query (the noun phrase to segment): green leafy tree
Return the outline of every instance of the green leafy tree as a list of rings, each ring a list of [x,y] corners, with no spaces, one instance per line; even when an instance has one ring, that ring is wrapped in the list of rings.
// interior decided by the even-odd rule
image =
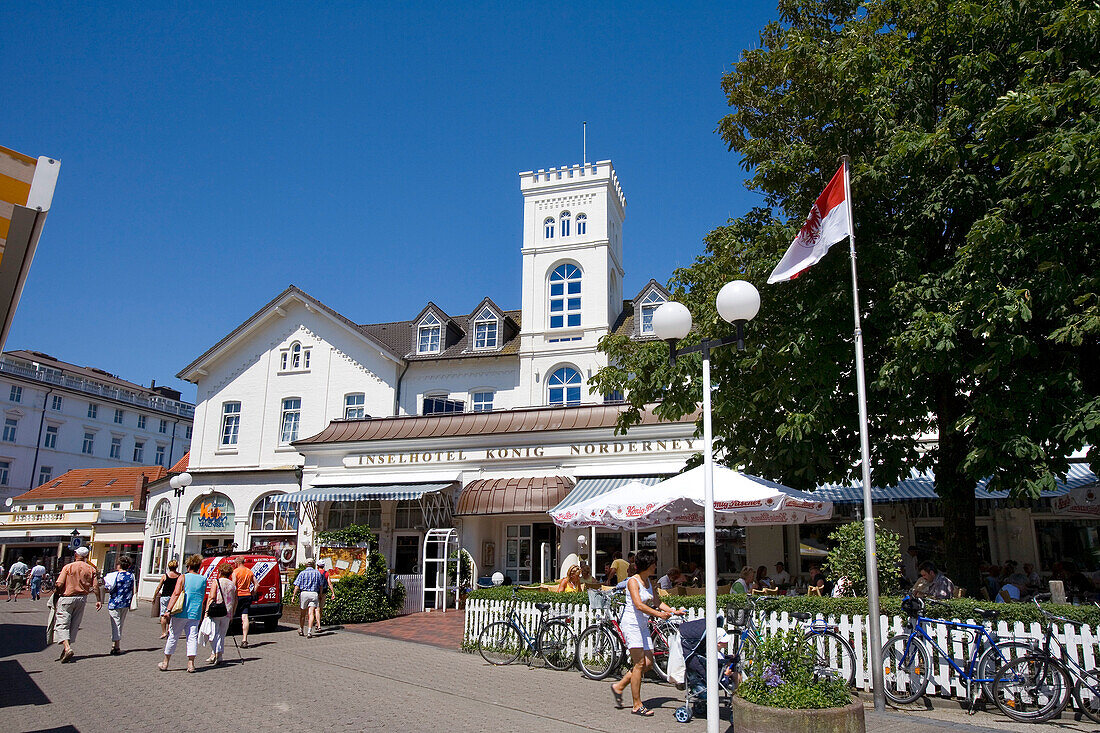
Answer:
[[[874,485],[888,485],[915,471],[934,470],[949,544],[963,549],[976,547],[974,486],[984,477],[1019,496],[1035,496],[1066,472],[1071,451],[1100,442],[1100,249],[1096,236],[1100,207],[1100,7],[1078,0],[937,0],[780,0],[779,19],[761,30],[759,47],[745,51],[721,81],[731,109],[717,129],[750,175],[745,185],[762,195],[762,205],[708,234],[705,251],[692,266],[675,271],[669,288],[694,314],[696,339],[730,332],[714,311],[715,291],[731,278],[749,279],[761,289],[762,312],[748,327],[749,349],[740,359],[730,347],[713,353],[715,435],[724,461],[799,488],[858,479],[859,446],[849,261],[844,243],[794,282],[764,285],[844,153],[851,156]],[[701,394],[698,356],[667,365],[665,348],[612,335],[601,342],[612,363],[591,381],[601,394],[624,389],[631,405],[619,427],[636,423],[640,406],[659,401],[658,413],[671,419],[695,410]],[[950,554],[947,571],[960,586],[978,587],[977,565],[971,552]]]
[[[867,593],[866,550],[863,522],[849,522],[841,526],[829,535],[833,545],[824,564],[824,568],[829,577],[838,582],[842,578],[847,578],[851,591],[862,597]],[[901,566],[900,535],[876,522],[876,556],[880,594],[891,595],[900,590],[899,571]]]

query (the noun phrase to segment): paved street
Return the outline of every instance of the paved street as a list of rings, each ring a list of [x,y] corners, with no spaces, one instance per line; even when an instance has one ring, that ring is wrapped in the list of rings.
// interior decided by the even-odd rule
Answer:
[[[253,647],[239,653],[231,647],[226,656],[232,663],[223,668],[201,668],[194,676],[184,673],[185,657],[176,655],[171,672],[156,670],[162,647],[157,622],[149,617],[146,603],[127,620],[123,657],[110,657],[107,613],[90,606],[75,648],[77,656],[73,664],[59,665],[56,648],[44,648],[44,605],[24,601],[0,605],[0,695],[5,731],[78,731],[239,729],[449,731],[573,731],[706,730],[703,720],[680,725],[671,717],[681,694],[669,686],[645,683],[642,694],[657,713],[649,722],[612,708],[607,684],[587,681],[578,674],[515,666],[495,669],[484,664],[480,657],[409,642],[339,630],[314,639],[301,639],[289,625],[274,633],[253,635]],[[868,714],[868,730],[877,733],[941,733],[945,731],[1091,731],[1097,728],[1065,721],[1056,726],[1011,726],[1001,717],[989,714],[967,716],[949,707],[931,712]]]

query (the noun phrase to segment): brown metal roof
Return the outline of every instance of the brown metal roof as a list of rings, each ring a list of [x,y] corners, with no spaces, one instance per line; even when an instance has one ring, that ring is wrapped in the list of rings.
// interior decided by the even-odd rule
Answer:
[[[333,420],[321,433],[295,442],[294,445],[308,445],[417,438],[432,438],[471,435],[482,435],[580,429],[614,428],[621,412],[626,408],[621,404],[601,404],[569,407],[545,407],[485,412],[419,416],[409,416],[356,420]],[[665,421],[654,415],[650,407],[641,412],[641,424],[648,425],[663,423],[688,424],[695,422],[696,414],[685,416],[677,421]]]
[[[510,514],[517,513],[545,513],[563,500],[575,486],[571,479],[559,476],[530,478],[487,479],[474,481],[462,490],[458,503],[456,515]]]

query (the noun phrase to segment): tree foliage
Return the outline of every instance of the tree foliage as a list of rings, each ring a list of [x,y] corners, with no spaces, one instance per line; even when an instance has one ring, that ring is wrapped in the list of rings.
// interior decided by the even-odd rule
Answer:
[[[854,595],[863,596],[867,595],[866,548],[862,522],[849,522],[839,527],[829,537],[834,543],[823,566],[828,575],[837,582],[845,577]],[[899,573],[901,566],[900,535],[884,527],[876,520],[876,556],[880,594],[895,595],[900,589]]]
[[[745,185],[763,195],[763,205],[712,231],[694,265],[675,271],[669,289],[692,311],[696,326],[690,340],[727,334],[713,306],[716,291],[731,278],[749,279],[762,291],[761,314],[748,325],[749,348],[741,357],[729,348],[713,352],[715,435],[724,461],[801,488],[858,478],[859,447],[849,258],[843,243],[797,280],[768,287],[764,283],[844,154],[850,155],[867,375],[873,483],[887,486],[914,471],[934,469],[949,543],[974,548],[974,488],[979,479],[1022,496],[1035,496],[1066,471],[1070,452],[1100,440],[1100,250],[1096,235],[1100,206],[1100,8],[1080,0],[867,0],[780,0],[779,19],[761,30],[759,47],[745,51],[721,81],[731,110],[717,128],[750,176]],[[701,392],[698,356],[667,365],[665,347],[611,335],[601,343],[612,364],[592,379],[598,392],[625,391],[631,404],[619,427],[633,425],[643,404],[660,402],[657,412],[672,419],[695,410]],[[956,552],[947,570],[962,585],[977,587],[973,559]],[[939,440],[930,447],[920,438],[935,433]]]

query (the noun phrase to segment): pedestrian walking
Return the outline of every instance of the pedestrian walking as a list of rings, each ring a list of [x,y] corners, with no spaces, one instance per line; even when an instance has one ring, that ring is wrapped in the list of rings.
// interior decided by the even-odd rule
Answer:
[[[169,623],[166,613],[169,607],[168,603],[175,589],[177,581],[181,576],[178,570],[178,561],[173,559],[168,562],[166,573],[162,577],[155,591],[153,600],[154,606],[159,606],[158,611],[162,630],[161,639],[167,639]]]
[[[332,575],[335,570],[327,568],[326,560],[320,559],[317,562],[318,571],[324,576],[324,586],[319,605],[318,616],[318,630],[320,630],[320,620],[323,615],[324,609],[328,602],[336,598],[335,584],[336,580]]]
[[[8,572],[7,583],[7,602],[13,600],[18,600],[18,595],[22,590],[25,584],[26,578],[29,568],[24,561],[23,557],[19,556],[16,562],[10,568]]]
[[[42,563],[41,559],[36,559],[36,564],[31,569],[29,573],[31,599],[35,601],[39,600],[41,596],[41,588],[46,573],[46,569]]]
[[[250,625],[249,610],[254,599],[255,585],[255,577],[253,571],[244,565],[243,557],[235,556],[230,561],[233,566],[231,578],[235,585],[236,590],[237,606],[240,610],[242,630],[242,637],[241,648],[248,648],[248,638]]]
[[[656,609],[647,604],[655,598],[655,593],[651,585],[651,577],[656,568],[656,553],[649,550],[641,550],[637,555],[635,561],[637,572],[628,579],[626,587],[632,606],[628,605],[623,614],[621,626],[631,658],[632,667],[621,680],[610,685],[617,708],[623,707],[623,694],[629,685],[632,696],[632,714],[651,718],[654,714],[642,702],[640,692],[642,676],[654,663],[653,649],[648,630],[648,616],[665,619],[674,613],[680,615],[683,611],[676,611],[661,601]]]
[[[113,646],[110,651],[110,655],[121,655],[120,645],[122,630],[133,599],[134,587],[134,577],[130,570],[133,562],[129,556],[123,556],[118,559],[115,571],[107,574],[104,578],[104,586],[108,592],[108,612],[111,623],[111,630]]]
[[[236,583],[231,579],[232,569],[229,563],[221,563],[218,567],[215,581],[209,584],[205,602],[204,615],[210,618],[214,626],[214,632],[211,638],[211,655],[207,662],[219,666],[223,663],[224,644],[227,631],[235,612],[238,596]]]
[[[186,642],[187,671],[192,673],[196,671],[194,664],[198,649],[198,633],[206,596],[207,580],[199,571],[202,564],[202,557],[196,554],[189,557],[186,564],[188,572],[177,580],[174,591],[168,602],[166,616],[170,616],[169,632],[164,651],[164,660],[156,666],[162,671],[168,671],[171,655],[175,652],[179,639],[184,638]],[[182,606],[178,612],[172,615],[177,599],[182,593],[183,597]]]
[[[75,559],[64,567],[58,576],[55,588],[56,604],[56,613],[54,625],[54,640],[64,646],[58,660],[64,663],[68,662],[75,656],[71,646],[76,640],[77,634],[85,609],[88,593],[94,593],[96,597],[96,612],[102,607],[102,588],[99,583],[96,568],[86,561],[90,550],[83,546],[76,549]]]
[[[325,580],[324,576],[316,570],[314,559],[307,559],[305,569],[296,576],[294,583],[295,593],[300,596],[300,609],[299,636],[313,637],[314,619],[317,628],[320,632],[320,594],[324,588]]]

